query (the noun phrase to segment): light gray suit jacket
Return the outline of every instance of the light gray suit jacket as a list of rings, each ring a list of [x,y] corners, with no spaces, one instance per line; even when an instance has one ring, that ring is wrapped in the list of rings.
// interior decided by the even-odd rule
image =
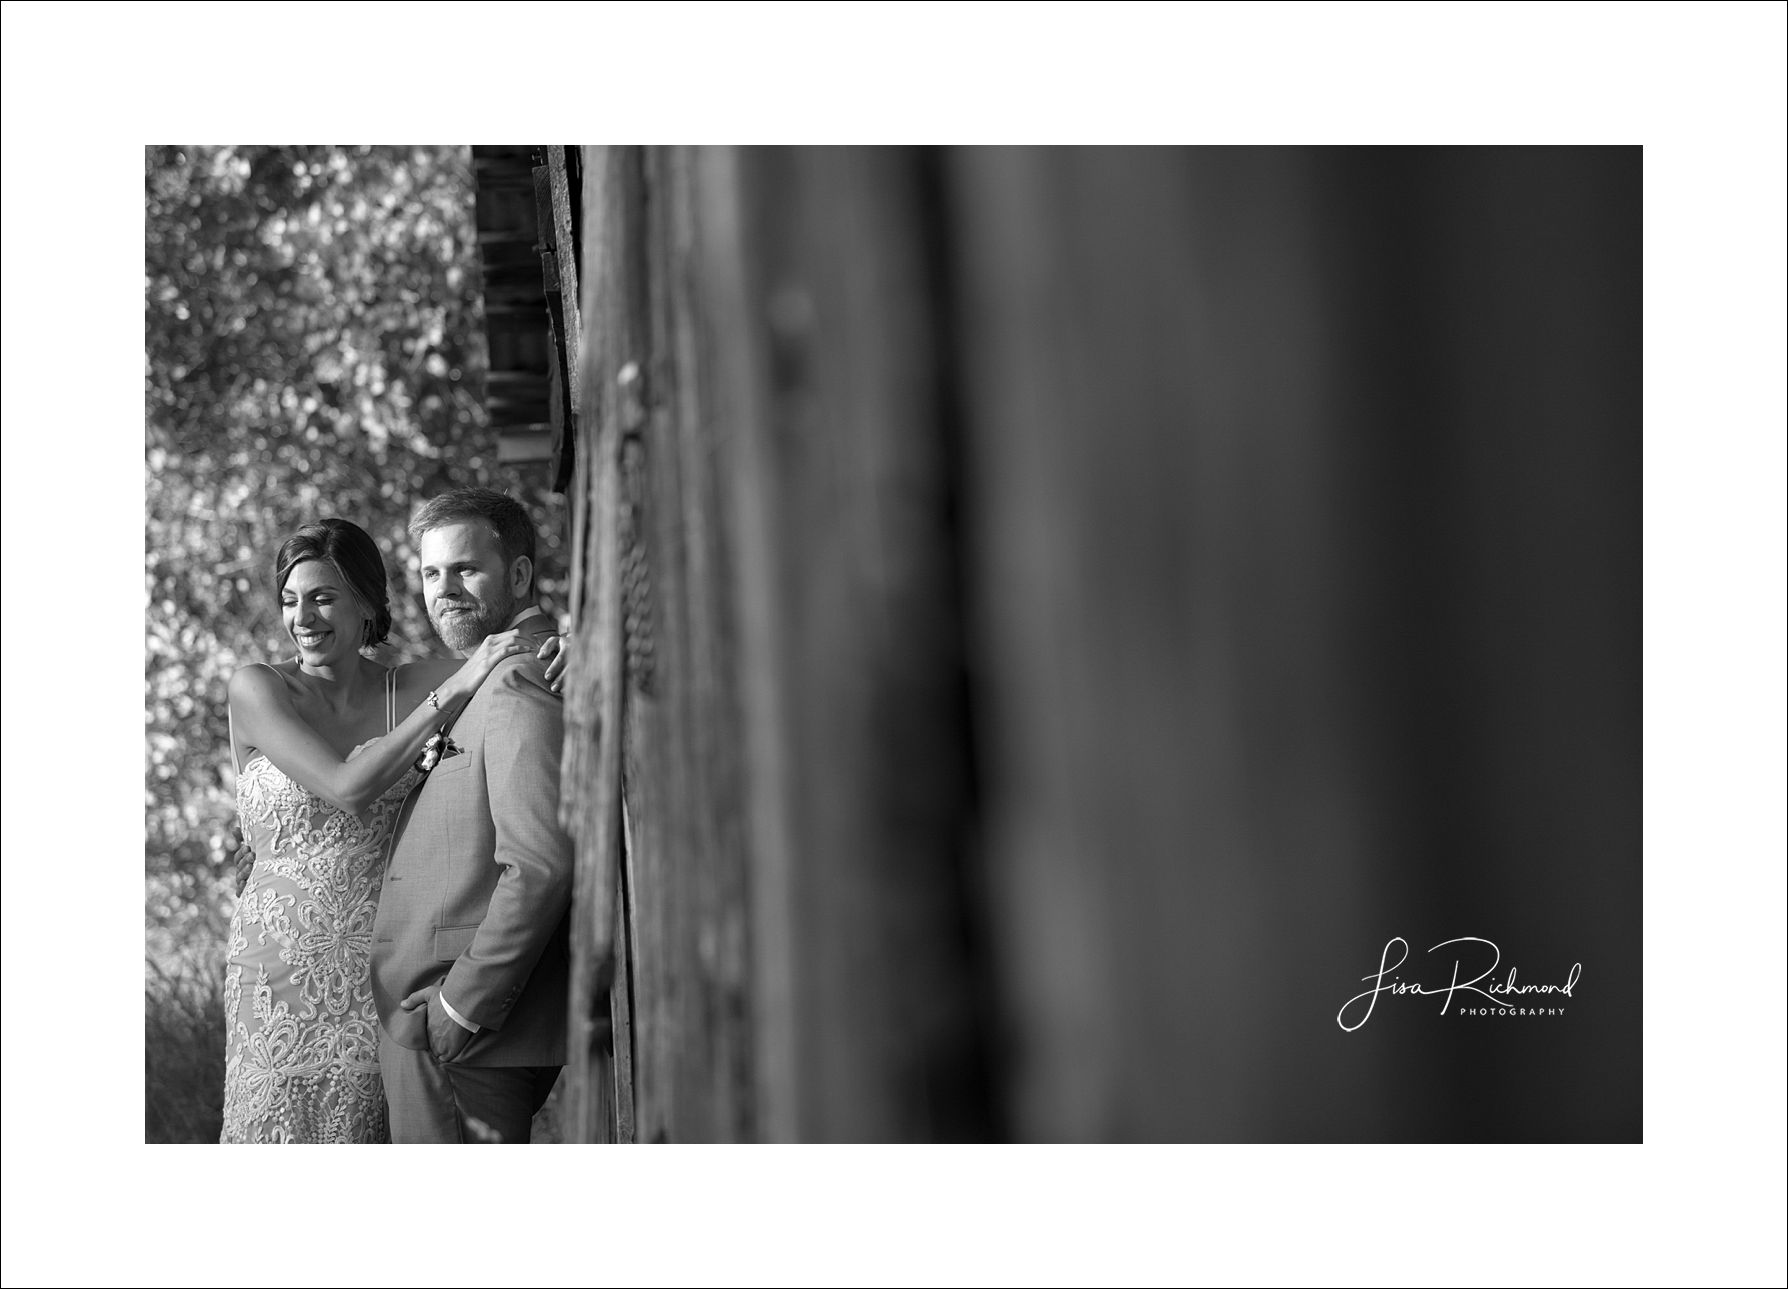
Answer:
[[[404,801],[387,867],[372,938],[372,986],[380,1022],[396,1043],[427,1051],[426,1008],[403,1012],[400,1000],[421,987],[437,983],[458,1013],[482,1027],[455,1062],[475,1066],[551,1066],[564,1064],[569,963],[569,910],[573,880],[573,846],[558,822],[562,702],[545,683],[543,666],[530,654],[498,663],[449,730],[456,754],[445,756]]]

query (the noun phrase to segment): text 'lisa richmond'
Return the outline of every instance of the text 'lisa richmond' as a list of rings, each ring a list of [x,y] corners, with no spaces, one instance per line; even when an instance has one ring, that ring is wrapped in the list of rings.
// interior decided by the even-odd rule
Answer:
[[[1394,937],[1385,944],[1378,970],[1360,978],[1372,986],[1346,1001],[1337,1014],[1337,1023],[1345,1032],[1357,1031],[1371,1016],[1380,996],[1443,996],[1441,1015],[1453,1006],[1455,994],[1461,995],[1457,1014],[1505,1016],[1562,1016],[1562,1000],[1571,998],[1582,973],[1581,963],[1573,963],[1563,983],[1521,983],[1513,966],[1500,981],[1495,974],[1500,963],[1500,950],[1491,940],[1468,936],[1442,941],[1427,952],[1431,955],[1449,946],[1468,946],[1453,953],[1448,983],[1431,985],[1394,975],[1409,961],[1409,944],[1402,937]]]

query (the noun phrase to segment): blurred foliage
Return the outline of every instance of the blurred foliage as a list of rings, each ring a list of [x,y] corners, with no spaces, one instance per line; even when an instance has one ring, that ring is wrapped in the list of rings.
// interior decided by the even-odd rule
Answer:
[[[363,525],[385,553],[396,620],[387,662],[440,652],[420,602],[405,525],[414,504],[443,489],[476,483],[505,489],[529,505],[541,530],[541,588],[554,600],[565,575],[558,499],[547,492],[545,466],[500,467],[483,409],[485,355],[469,149],[336,147],[151,147],[146,156],[147,650],[147,850],[151,947],[213,932],[227,916],[234,810],[225,700],[229,676],[242,663],[290,656],[271,579],[276,548],[301,523],[333,514]]]
[[[145,1140],[149,1143],[216,1143],[221,1133],[225,1067],[226,1015],[222,985],[224,961],[223,945],[219,942],[208,952],[176,952],[148,959],[146,977],[145,1049]]]

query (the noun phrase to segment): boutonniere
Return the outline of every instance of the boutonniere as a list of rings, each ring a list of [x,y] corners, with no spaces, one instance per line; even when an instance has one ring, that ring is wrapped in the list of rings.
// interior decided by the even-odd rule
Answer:
[[[464,750],[453,742],[446,732],[438,731],[428,739],[414,765],[417,770],[425,774],[432,770],[441,759],[459,754]]]

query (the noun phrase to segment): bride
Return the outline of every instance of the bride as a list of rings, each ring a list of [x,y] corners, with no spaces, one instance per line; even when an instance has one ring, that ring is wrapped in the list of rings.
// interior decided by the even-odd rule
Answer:
[[[239,819],[256,858],[231,923],[225,990],[227,1030],[223,1143],[388,1141],[384,1095],[377,1064],[379,1028],[369,982],[371,932],[388,846],[403,798],[428,766],[424,745],[460,711],[499,660],[520,652],[556,653],[557,638],[506,631],[490,636],[462,662],[431,660],[387,668],[366,655],[386,638],[392,622],[383,561],[370,535],[349,521],[331,518],[303,526],[280,547],[274,568],[284,628],[298,649],[295,659],[243,666],[229,682],[229,711]],[[564,666],[562,654],[548,669],[552,680]]]

